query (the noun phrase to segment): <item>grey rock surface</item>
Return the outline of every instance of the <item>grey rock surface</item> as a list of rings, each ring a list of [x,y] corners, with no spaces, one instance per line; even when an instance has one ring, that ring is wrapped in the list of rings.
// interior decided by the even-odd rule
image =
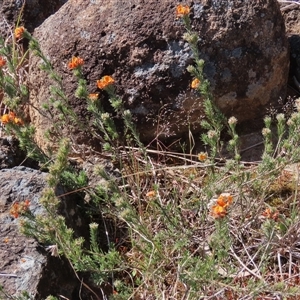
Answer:
[[[84,297],[84,291],[80,292],[80,282],[76,277],[74,272],[67,261],[61,257],[53,257],[45,250],[47,245],[41,245],[35,239],[26,237],[20,233],[19,228],[22,224],[21,217],[15,219],[9,212],[13,203],[25,201],[27,198],[30,202],[29,210],[35,215],[39,215],[45,212],[39,203],[39,199],[43,190],[46,185],[46,178],[47,174],[39,171],[24,167],[15,167],[11,169],[4,169],[0,170],[0,275],[0,285],[3,287],[4,293],[0,293],[0,299],[10,299],[11,296],[20,296],[24,290],[34,299],[44,299],[49,295],[61,295],[69,299],[79,299],[80,293],[83,299],[92,299]],[[64,206],[67,213],[72,211],[72,216],[69,217],[68,223],[72,225],[72,218],[74,223],[78,222],[76,208],[76,201],[69,198],[68,204]],[[58,188],[58,194],[64,191]]]
[[[46,174],[38,171],[23,167],[17,167],[13,169],[4,169],[0,170],[0,188],[1,192],[0,199],[0,207],[1,211],[0,218],[0,237],[1,241],[0,245],[0,260],[1,264],[0,269],[0,283],[4,288],[5,292],[9,295],[17,295],[26,290],[32,296],[36,295],[39,280],[42,276],[42,271],[47,263],[47,256],[38,250],[39,246],[37,242],[33,239],[28,239],[19,233],[19,220],[12,217],[9,213],[9,209],[14,202],[18,202],[30,199],[31,204],[29,209],[40,210],[38,203],[38,199],[45,184],[45,178]]]

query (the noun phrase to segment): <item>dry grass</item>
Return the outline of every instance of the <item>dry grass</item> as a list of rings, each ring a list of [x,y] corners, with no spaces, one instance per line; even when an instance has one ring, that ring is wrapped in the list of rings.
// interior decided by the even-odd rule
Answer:
[[[282,171],[272,178],[268,172],[264,174],[259,171],[259,163],[250,165],[240,163],[245,166],[242,171],[230,170],[218,163],[214,164],[214,174],[210,173],[211,164],[197,162],[195,157],[185,158],[174,153],[158,153],[160,158],[177,158],[177,163],[172,165],[161,164],[151,153],[151,166],[138,159],[131,167],[122,169],[128,185],[122,197],[130,203],[130,210],[125,210],[117,215],[132,229],[129,243],[131,247],[122,255],[134,273],[133,280],[140,282],[138,289],[134,289],[132,299],[278,299],[275,297],[286,297],[292,299],[300,294],[298,287],[300,250],[299,245],[300,221],[296,213],[299,208],[299,197],[298,192],[299,180],[295,173],[290,171]],[[212,191],[228,192],[234,196],[234,201],[226,217],[215,220],[210,214],[210,202],[218,196],[218,192],[211,197]],[[148,168],[147,172],[141,171]]]

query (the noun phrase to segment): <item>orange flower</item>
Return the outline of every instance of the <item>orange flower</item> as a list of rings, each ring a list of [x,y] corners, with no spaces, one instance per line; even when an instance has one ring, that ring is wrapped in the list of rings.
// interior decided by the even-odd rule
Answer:
[[[269,208],[265,208],[267,209],[261,214],[268,219],[273,219],[275,221],[278,219],[279,213],[278,211],[273,211]]]
[[[228,193],[222,193],[218,198],[215,203],[211,208],[211,215],[215,218],[221,218],[225,216],[226,216],[228,207],[232,203],[233,199],[233,197]]]
[[[17,202],[13,204],[10,210],[10,216],[11,214],[14,218],[18,218],[19,216],[19,208],[20,210],[19,205],[19,203]]]
[[[6,65],[6,60],[2,57],[0,57],[0,68]]]
[[[110,76],[107,75],[103,77],[99,80],[97,80],[97,85],[99,89],[103,89],[112,84],[115,82],[113,78]]]
[[[213,206],[212,207],[211,215],[215,218],[221,218],[225,216],[226,216],[227,213],[227,209],[224,207],[217,204]]]
[[[11,120],[13,120],[16,116],[16,114],[15,113],[11,111],[9,114],[10,121]]]
[[[16,124],[17,125],[24,125],[24,123],[22,119],[17,117],[16,116],[14,112],[10,112],[9,114],[5,114],[1,116],[1,121],[3,125],[8,124],[6,123],[12,122]]]
[[[152,190],[146,193],[146,197],[152,198],[156,196],[156,191]]]
[[[92,101],[96,101],[98,98],[99,94],[97,93],[93,93],[89,94],[88,98]]]
[[[223,193],[218,197],[217,202],[217,204],[225,208],[226,208],[232,203],[233,199],[233,197],[228,193]]]
[[[15,114],[12,112],[8,113],[10,114],[4,114],[1,118],[1,122],[4,124],[6,124],[13,121],[15,117]]]
[[[14,123],[17,125],[24,125],[24,123],[22,119],[17,117],[14,118]]]
[[[200,161],[204,161],[208,158],[207,153],[203,152],[200,152],[198,155],[198,160]]]
[[[22,26],[23,27],[19,27],[15,28],[14,34],[15,34],[16,39],[19,39],[23,37],[25,30],[26,29]]]
[[[9,114],[5,114],[1,116],[1,121],[3,125],[4,123],[4,125],[8,123],[10,120]]]
[[[22,214],[29,210],[30,202],[29,200],[25,200],[24,202],[17,202],[13,203],[13,204],[10,210],[10,216],[11,214],[14,218],[18,218],[20,214]]]
[[[190,13],[190,9],[188,5],[178,5],[176,8],[176,16],[178,17],[182,17],[189,14]]]
[[[72,70],[73,69],[77,68],[83,65],[84,63],[83,59],[79,57],[72,57],[71,61],[68,64],[68,68]]]
[[[30,205],[30,202],[27,198],[24,202],[24,207],[27,211]]]
[[[196,78],[192,81],[191,86],[191,88],[196,89],[198,88],[200,84],[200,80],[197,78]]]
[[[262,213],[263,216],[267,218],[271,218],[271,210],[272,209],[268,208]]]

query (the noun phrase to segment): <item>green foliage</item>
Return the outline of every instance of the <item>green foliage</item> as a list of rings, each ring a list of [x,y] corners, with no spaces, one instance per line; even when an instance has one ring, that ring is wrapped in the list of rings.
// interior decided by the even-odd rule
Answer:
[[[224,128],[224,124],[226,124],[226,119],[215,104],[214,104],[212,95],[210,89],[210,85],[209,81],[205,77],[203,71],[204,66],[205,62],[200,57],[198,46],[198,37],[197,33],[192,31],[190,23],[186,16],[182,19],[187,31],[183,38],[188,42],[193,54],[195,66],[188,66],[187,70],[188,70],[195,79],[199,80],[199,84],[196,88],[198,92],[199,92],[203,99],[203,108],[206,119],[201,122],[201,125],[203,129],[207,130],[207,133],[203,133],[201,136],[202,141],[209,146],[211,151],[210,155],[213,160],[218,154],[220,157],[222,144],[220,141],[220,137],[221,133]]]
[[[86,187],[88,183],[88,179],[87,174],[83,171],[78,172],[73,170],[73,168],[69,168],[69,170],[65,170],[62,174],[61,179],[61,183],[66,187],[67,187],[72,190],[80,189]]]
[[[59,300],[59,299],[55,297],[50,295],[51,296],[49,296],[44,300]]]

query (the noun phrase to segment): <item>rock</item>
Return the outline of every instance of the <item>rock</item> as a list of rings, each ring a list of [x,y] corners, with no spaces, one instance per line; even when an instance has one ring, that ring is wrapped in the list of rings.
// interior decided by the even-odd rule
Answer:
[[[296,3],[283,3],[281,7],[283,14],[286,26],[287,33],[290,47],[290,78],[289,82],[290,86],[295,90],[290,93],[299,96],[300,88],[300,5]]]
[[[299,34],[300,28],[299,30],[300,16],[300,7],[299,3],[286,3],[282,2],[284,3],[280,3],[281,10],[285,21],[285,23],[287,34]]]
[[[61,295],[68,299],[79,299],[80,292],[83,299],[93,299],[86,293],[85,289],[81,292],[81,283],[76,277],[73,270],[64,258],[51,256],[46,250],[46,247],[40,244],[34,239],[23,236],[19,231],[19,219],[15,219],[8,213],[13,202],[18,201],[30,200],[30,211],[35,215],[43,213],[43,209],[38,202],[42,192],[46,185],[46,173],[24,167],[16,167],[12,169],[6,169],[0,170],[0,188],[1,192],[0,201],[0,221],[1,225],[0,230],[0,284],[5,292],[7,297],[0,293],[0,299],[10,299],[7,295],[12,296],[20,296],[24,290],[35,300],[44,299],[51,294],[56,296]],[[61,211],[73,212],[73,215],[67,215],[68,223],[71,224],[73,219],[73,228],[75,228],[75,234],[82,234],[74,224],[78,223],[79,217],[77,206],[78,201],[73,197],[65,200],[66,204]],[[58,196],[64,192],[61,188],[57,189]],[[83,221],[81,221],[81,226],[85,227]]]
[[[24,10],[23,11],[23,15],[20,21],[20,24],[25,25],[28,31],[32,32],[35,28],[41,24],[46,18],[57,11],[68,0],[51,0],[47,1],[39,0],[13,1],[9,0],[1,0],[0,9],[0,35],[5,36],[10,35],[11,29],[17,22],[20,14],[22,10],[23,3],[25,2]]]
[[[96,80],[105,75],[112,75],[116,82],[117,91],[127,108],[132,112],[142,140],[148,142],[157,137],[161,139],[172,137],[180,137],[188,131],[189,125],[193,133],[199,132],[199,120],[203,117],[202,98],[190,88],[191,77],[185,68],[192,63],[191,51],[182,37],[184,30],[180,20],[176,19],[174,1],[169,0],[163,1],[158,5],[157,1],[134,1],[70,0],[56,13],[50,17],[36,30],[34,36],[38,39],[45,54],[52,62],[58,73],[63,75],[64,83],[69,100],[77,115],[90,127],[92,122],[87,114],[85,101],[75,98],[76,81],[67,67],[67,63],[74,55],[82,57],[85,62],[83,69],[90,93],[96,93]],[[265,107],[285,95],[288,69],[289,65],[288,46],[282,15],[276,0],[250,1],[221,1],[204,0],[191,2],[191,15],[193,28],[200,35],[199,50],[206,63],[205,74],[210,81],[213,95],[218,106],[229,117],[233,115],[241,122],[252,121],[265,115]],[[39,107],[49,100],[49,81],[44,72],[39,69],[40,59],[31,56],[30,65],[31,103]],[[54,121],[48,121],[35,110],[31,110],[31,118],[37,129],[36,137],[40,144],[45,144],[43,133]],[[87,133],[77,136],[77,143],[91,143],[87,128]],[[101,92],[101,104],[111,111],[106,94]]]
[[[38,168],[38,163],[27,157],[26,158],[26,153],[20,149],[18,140],[15,138],[11,136],[5,136],[0,138],[0,169],[12,168],[13,167],[21,165],[29,167],[36,169]]]
[[[300,38],[299,34],[294,34],[289,37],[290,49],[291,55],[290,62],[291,64],[290,69],[290,73],[292,84],[295,88],[296,89],[300,92]]]

